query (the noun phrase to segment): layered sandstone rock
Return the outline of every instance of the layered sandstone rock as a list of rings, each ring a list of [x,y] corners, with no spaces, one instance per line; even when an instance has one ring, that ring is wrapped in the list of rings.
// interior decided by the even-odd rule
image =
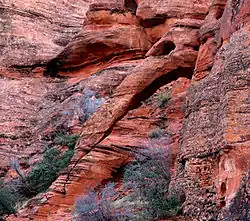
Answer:
[[[186,200],[183,206],[183,217],[176,217],[180,220],[233,220],[248,216],[247,211],[248,179],[246,172],[249,168],[249,92],[249,10],[250,0],[178,1],[148,1],[144,0],[96,1],[81,1],[77,2],[55,1],[22,4],[5,1],[0,4],[3,12],[4,20],[16,24],[4,30],[1,36],[19,34],[27,36],[22,27],[31,25],[31,21],[37,20],[35,28],[29,34],[34,41],[27,40],[26,45],[20,44],[14,51],[14,42],[9,46],[3,42],[2,66],[20,68],[20,66],[44,65],[45,75],[53,77],[58,76],[72,77],[67,80],[46,79],[38,78],[15,80],[2,79],[1,83],[6,89],[1,91],[3,108],[7,113],[0,114],[5,136],[0,138],[4,148],[0,148],[3,153],[3,175],[8,169],[8,161],[17,151],[21,152],[20,158],[31,157],[34,162],[41,157],[39,150],[48,140],[39,138],[49,138],[54,131],[63,128],[71,132],[81,133],[81,137],[77,145],[75,154],[68,168],[64,170],[47,192],[32,199],[15,219],[14,215],[7,220],[72,220],[72,209],[76,198],[103,181],[112,178],[118,169],[130,161],[134,151],[139,147],[144,148],[159,145],[172,150],[172,186],[179,185],[185,190]],[[91,102],[102,98],[103,105],[91,116],[86,117],[85,109],[86,93],[89,89]],[[160,128],[164,135],[162,139],[152,141],[148,136],[154,128]],[[164,106],[157,106],[157,98],[162,93],[169,93],[171,99]],[[40,75],[44,70],[43,69],[25,73],[31,76]],[[232,210],[235,204],[239,209],[239,213]],[[8,154],[9,147],[15,152]],[[12,139],[17,133],[18,139]],[[239,197],[235,197],[240,188]],[[31,51],[30,44],[35,44]],[[46,37],[41,37],[44,32]]]
[[[161,17],[168,17],[187,18],[204,19],[204,17],[208,10],[208,8],[211,4],[212,1],[200,1],[190,0],[183,2],[185,1],[175,0],[171,1],[171,0],[162,1],[154,0],[142,0],[138,1],[138,6],[137,10],[136,15],[144,20],[149,19],[161,19]]]
[[[136,66],[131,70],[129,74],[114,91],[112,95],[98,111],[84,125],[81,131],[82,137],[79,142],[76,149],[76,153],[69,168],[67,173],[63,174],[53,185],[50,192],[47,196],[48,200],[35,212],[34,216],[41,219],[46,219],[49,209],[51,213],[50,220],[57,220],[61,216],[63,208],[73,204],[76,197],[82,194],[86,191],[86,187],[94,182],[96,184],[105,178],[109,178],[113,169],[122,165],[127,162],[131,153],[131,147],[139,145],[139,139],[135,139],[136,143],[132,141],[115,141],[112,135],[108,136],[118,121],[127,114],[129,110],[137,108],[141,101],[145,100],[151,95],[160,87],[180,77],[186,77],[190,78],[196,61],[197,53],[195,49],[198,45],[198,36],[197,29],[200,25],[199,21],[191,20],[180,20],[179,23],[186,24],[190,21],[190,27],[174,27],[170,29],[168,35],[153,47],[147,55],[151,56],[146,59],[140,60]],[[96,40],[103,39],[95,35],[95,30],[100,30],[109,31],[110,27],[116,30],[118,27],[111,22],[101,26],[96,20],[91,17],[90,21],[94,22],[95,27],[90,23],[85,27],[90,30],[89,34]],[[63,61],[61,67],[70,60],[81,66],[84,65],[81,60],[75,58],[70,52],[73,47],[69,45],[70,50]],[[177,136],[180,129],[177,123],[169,125]],[[81,47],[89,41],[86,38],[74,45]],[[94,181],[89,182],[88,178],[90,174],[95,177]],[[172,48],[164,41],[173,43],[174,47]],[[182,34],[183,37],[175,37],[175,33]],[[175,146],[174,150],[175,156],[179,149]],[[93,52],[90,50],[85,53],[88,57],[88,52],[92,56]],[[97,48],[97,53],[102,53],[101,48]],[[131,23],[127,22],[127,27],[131,29]],[[60,54],[56,59],[61,61]],[[88,12],[88,16],[94,15]],[[102,10],[97,11],[103,14]],[[119,33],[116,37],[122,36]],[[155,50],[161,53],[154,53]],[[128,146],[125,150],[123,146]],[[107,144],[106,136],[109,142]],[[175,139],[175,145],[177,144]],[[161,143],[167,146],[167,144]]]
[[[67,46],[56,58],[49,62],[46,74],[54,75],[60,70],[66,70],[81,67],[86,67],[87,65],[94,64],[105,61],[109,61],[113,59],[125,59],[127,56],[130,59],[142,55],[149,49],[150,45],[149,41],[147,40],[146,35],[140,27],[132,26],[114,26],[109,28],[102,28],[95,30],[89,30],[87,29],[79,33]]]
[[[93,4],[90,7],[87,13],[87,17],[82,31],[79,32],[64,49],[61,53],[48,63],[46,73],[44,74],[52,76],[58,75],[70,75],[72,76],[69,70],[76,69],[77,76],[82,75],[79,73],[90,73],[89,67],[92,66],[95,72],[109,66],[113,63],[117,63],[124,60],[137,59],[142,58],[149,49],[151,45],[144,30],[140,25],[139,19],[120,2],[115,3],[111,3]]]
[[[1,58],[1,66],[7,67],[14,66],[18,67],[33,66],[38,66],[45,63],[59,53],[75,34],[79,32],[82,28],[86,12],[91,1],[80,1],[76,2],[72,1],[62,1],[58,0],[54,1],[37,1],[33,0],[17,1],[5,0],[0,2],[1,18],[0,34],[1,38],[1,46],[0,50]]]
[[[220,19],[224,10],[226,2],[225,0],[216,0],[218,1],[213,1],[213,4],[212,4],[208,14],[206,17],[204,22],[199,31],[200,33],[200,40],[201,44],[200,45],[199,52],[194,73],[194,80],[198,81],[207,76],[211,70],[213,65],[214,59],[214,58],[221,43],[218,32],[219,32],[221,21]]]
[[[39,154],[44,151],[44,143],[39,136],[39,122],[41,115],[39,118],[39,110],[44,109],[46,104],[51,105],[49,100],[44,101],[43,97],[45,96],[47,92],[56,88],[56,82],[46,79],[31,79],[28,78],[20,80],[1,79],[0,101],[1,105],[0,112],[0,122],[1,134],[0,138],[1,148],[0,147],[1,153],[0,157],[1,163],[1,175],[4,176],[10,166],[11,161],[17,158],[24,167],[31,165],[39,158]]]

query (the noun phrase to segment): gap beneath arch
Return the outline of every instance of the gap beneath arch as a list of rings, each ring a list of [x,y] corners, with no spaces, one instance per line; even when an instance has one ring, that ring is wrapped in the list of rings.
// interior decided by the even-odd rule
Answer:
[[[153,82],[146,88],[138,94],[134,96],[133,101],[131,102],[129,110],[134,109],[135,109],[141,106],[141,102],[144,101],[154,94],[159,88],[178,79],[178,78],[183,77],[190,79],[192,79],[192,77],[194,69],[192,68],[177,68],[177,69],[158,78]]]

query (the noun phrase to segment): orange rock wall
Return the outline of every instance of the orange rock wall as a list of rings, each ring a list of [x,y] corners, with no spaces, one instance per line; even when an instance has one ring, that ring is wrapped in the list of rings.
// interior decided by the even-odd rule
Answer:
[[[49,141],[43,139],[59,128],[81,133],[81,137],[76,147],[76,152],[69,166],[53,184],[47,192],[34,198],[19,212],[17,217],[11,216],[7,220],[72,220],[72,211],[76,198],[105,179],[111,178],[116,170],[130,161],[134,150],[139,147],[145,148],[155,145],[163,146],[172,152],[172,185],[179,185],[184,189],[187,199],[183,206],[183,216],[178,220],[210,220],[237,219],[243,211],[231,213],[238,192],[248,181],[246,172],[249,168],[249,118],[249,77],[250,31],[249,0],[173,1],[122,0],[118,1],[80,1],[54,1],[19,4],[6,1],[0,4],[4,21],[15,24],[1,33],[2,39],[5,35],[12,36],[14,40],[17,35],[25,36],[25,45],[19,45],[14,51],[13,44],[3,44],[1,56],[2,76],[10,76],[9,71],[21,72],[22,79],[1,79],[0,86],[5,88],[0,94],[7,97],[1,102],[6,112],[0,114],[5,134],[20,134],[21,125],[25,133],[24,140],[20,135],[16,140],[0,137],[3,164],[1,166],[3,176],[8,170],[8,162],[16,152],[20,152],[20,160],[31,157],[33,163],[28,163],[30,168],[43,154],[39,149]],[[91,89],[106,101],[87,121],[83,120],[84,116],[82,102],[85,88]],[[164,133],[164,138],[154,142],[147,136],[153,128],[160,128]],[[170,93],[171,100],[162,107],[157,106],[157,97],[162,93]],[[21,28],[33,24],[30,19],[36,20],[36,27],[27,35]],[[34,78],[36,71],[47,76],[48,78]],[[69,77],[67,81],[54,78],[63,76]],[[70,19],[65,15],[57,12],[71,13]],[[245,186],[242,190],[242,196],[247,195]],[[63,44],[57,42],[57,38],[65,40]],[[43,34],[39,31],[47,26]],[[35,121],[37,127],[31,128]],[[12,172],[6,174],[11,178]],[[8,153],[11,147],[13,153]]]

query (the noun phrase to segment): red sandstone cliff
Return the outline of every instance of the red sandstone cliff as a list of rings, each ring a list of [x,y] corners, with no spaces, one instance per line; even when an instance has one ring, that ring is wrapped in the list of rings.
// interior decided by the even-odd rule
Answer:
[[[172,149],[172,186],[179,186],[185,190],[186,198],[179,220],[243,220],[249,218],[249,178],[250,116],[249,104],[250,94],[249,80],[250,62],[250,0],[181,1],[177,0],[149,1],[145,0],[93,1],[17,1],[7,0],[0,2],[1,20],[0,71],[0,104],[0,145],[1,175],[10,180],[14,175],[9,166],[9,162],[17,156],[23,168],[29,169],[41,158],[51,133],[61,128],[81,133],[74,156],[67,170],[63,171],[47,192],[32,199],[15,217],[11,216],[7,220],[72,220],[71,212],[76,198],[86,192],[88,186],[94,186],[103,180],[112,177],[112,172],[126,164],[131,158],[131,153],[138,147],[150,147],[148,133],[157,126],[167,134],[171,134],[170,143],[162,141],[159,145]],[[87,121],[83,120],[82,101],[85,87],[104,97],[105,102]],[[159,93],[170,93],[171,99],[163,109],[155,106]]]

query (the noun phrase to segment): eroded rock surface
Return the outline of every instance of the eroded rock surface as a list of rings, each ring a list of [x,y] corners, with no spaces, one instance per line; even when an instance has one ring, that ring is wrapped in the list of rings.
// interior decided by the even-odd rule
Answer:
[[[1,35],[1,46],[0,50],[1,60],[1,66],[6,67],[17,66],[15,67],[30,66],[38,66],[45,63],[61,51],[65,45],[67,45],[71,38],[82,29],[86,12],[91,1],[62,1],[58,0],[54,1],[37,1],[33,0],[17,1],[5,0],[0,2],[1,18],[1,24],[0,29]]]
[[[217,217],[220,210],[227,210],[239,189],[241,181],[249,167],[249,125],[249,101],[248,103],[249,91],[249,24],[244,20],[240,29],[234,32],[230,35],[228,31],[232,30],[233,26],[229,26],[225,31],[225,24],[221,22],[221,28],[219,33],[227,33],[222,42],[218,41],[218,46],[224,42],[216,55],[212,69],[209,73],[208,76],[191,86],[187,99],[188,101],[186,115],[182,133],[180,161],[183,165],[184,169],[183,175],[187,181],[187,187],[195,191],[187,191],[189,200],[186,203],[184,213],[188,216],[195,216],[200,220],[207,219],[227,219],[232,220],[235,218],[226,215],[222,218]],[[245,7],[249,8],[249,1],[243,1],[238,4],[242,7],[236,12],[232,2],[228,1],[222,21],[233,21],[245,11]],[[231,18],[227,19],[230,9],[234,12]],[[198,203],[191,203],[192,200]],[[199,133],[196,132],[199,127]]]
[[[172,186],[177,185],[182,187],[187,197],[178,220],[234,220],[248,213],[246,200],[249,177],[246,173],[249,168],[249,130],[250,120],[249,103],[250,31],[249,0],[179,1],[148,1],[144,0],[96,1],[57,1],[20,3],[5,0],[1,4],[3,26],[1,46],[2,76],[9,76],[11,71],[20,72],[27,77],[19,79],[1,79],[1,122],[4,135],[0,137],[2,158],[1,173],[11,177],[8,161],[19,151],[21,159],[29,157],[34,162],[40,158],[44,147],[55,130],[64,129],[81,135],[76,147],[75,154],[68,168],[63,171],[47,192],[34,198],[19,212],[17,217],[11,216],[7,220],[72,220],[72,209],[77,197],[104,180],[112,178],[117,170],[130,161],[133,153],[138,147],[145,148],[156,145],[164,146],[172,151]],[[157,128],[163,131],[163,138],[156,141],[149,138],[149,133]],[[159,105],[158,97],[163,93],[168,94],[169,100],[163,105]],[[95,108],[88,113],[88,102],[98,102],[102,105]],[[242,214],[231,211],[235,204]],[[14,43],[20,34],[23,43]],[[23,27],[33,30],[27,33]],[[58,80],[54,77],[70,77]],[[42,73],[49,78],[41,77]],[[33,167],[29,161],[27,165]]]

